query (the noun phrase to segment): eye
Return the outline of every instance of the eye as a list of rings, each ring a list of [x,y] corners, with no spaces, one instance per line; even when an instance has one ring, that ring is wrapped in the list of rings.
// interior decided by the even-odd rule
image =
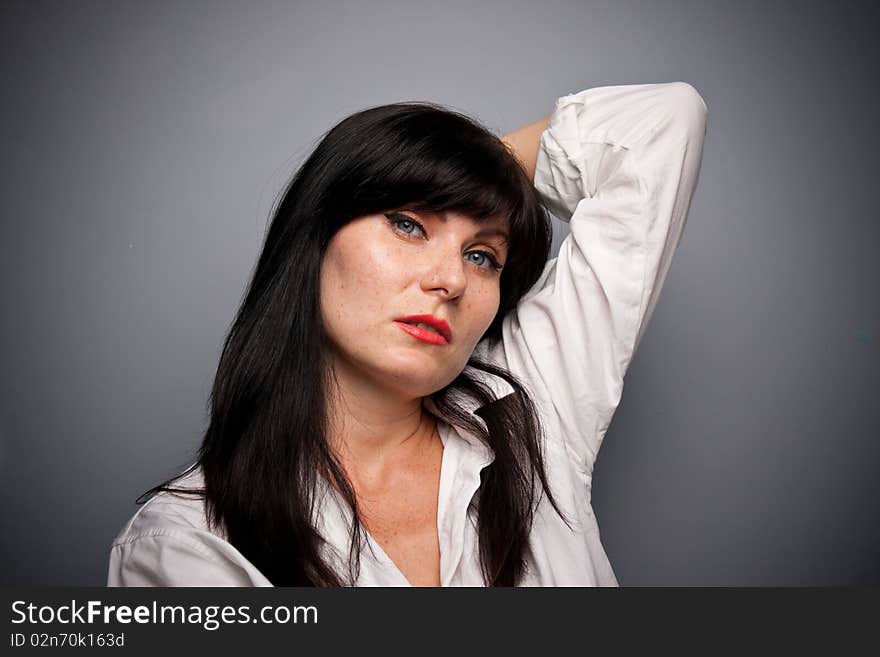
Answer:
[[[470,260],[479,267],[486,269],[492,269],[499,272],[502,268],[502,266],[492,254],[486,251],[477,250],[479,251],[470,251],[466,256],[477,256],[478,260]]]
[[[389,222],[396,231],[401,233],[407,237],[416,235],[416,229],[425,234],[424,228],[419,222],[405,214],[399,213],[391,213],[385,215]]]
[[[384,214],[395,232],[402,234],[405,238],[412,239],[419,239],[416,231],[420,231],[423,236],[427,236],[425,230],[422,224],[415,219],[403,213],[396,212]],[[467,253],[466,257],[480,269],[488,273],[496,273],[501,271],[502,266],[493,254],[487,251],[481,250],[475,250]],[[470,259],[470,256],[476,256],[476,259]]]

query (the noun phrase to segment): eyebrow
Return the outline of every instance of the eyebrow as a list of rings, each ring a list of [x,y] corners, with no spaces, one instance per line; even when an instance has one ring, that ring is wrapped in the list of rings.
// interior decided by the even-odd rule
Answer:
[[[507,232],[499,228],[486,228],[479,231],[475,234],[475,238],[479,238],[493,236],[498,236],[503,237],[505,241],[509,241],[509,236]]]

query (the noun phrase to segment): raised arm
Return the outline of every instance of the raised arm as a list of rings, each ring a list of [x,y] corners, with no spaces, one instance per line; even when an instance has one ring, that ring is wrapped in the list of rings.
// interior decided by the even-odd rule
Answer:
[[[706,126],[706,104],[690,84],[677,82],[665,84],[631,85],[592,88],[559,99],[547,123],[537,122],[504,136],[526,168],[534,167],[534,184],[556,216],[570,223],[571,231],[533,289],[505,319],[502,344],[492,355],[528,385],[545,417],[547,440],[559,440],[581,471],[589,477],[600,445],[621,397],[624,375],[649,321],[684,226],[691,199],[696,187]],[[535,134],[545,125],[536,144]]]
[[[535,169],[541,136],[549,124],[550,117],[548,116],[502,136],[501,140],[510,147],[526,171],[531,181],[534,182]]]

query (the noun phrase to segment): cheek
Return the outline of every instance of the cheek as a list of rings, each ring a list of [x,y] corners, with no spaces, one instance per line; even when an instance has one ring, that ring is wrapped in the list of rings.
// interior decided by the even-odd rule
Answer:
[[[497,313],[500,303],[500,291],[498,285],[494,283],[489,283],[485,285],[476,287],[470,300],[467,312],[473,319],[473,323],[475,336],[475,340],[479,338],[491,324]]]
[[[387,305],[389,293],[401,285],[403,273],[407,268],[401,266],[400,257],[386,246],[375,244],[371,245],[365,240],[346,240],[336,244],[332,243],[326,252],[321,272],[321,295],[322,311],[327,319],[335,323],[349,323],[362,327],[364,322],[375,316],[388,314]]]

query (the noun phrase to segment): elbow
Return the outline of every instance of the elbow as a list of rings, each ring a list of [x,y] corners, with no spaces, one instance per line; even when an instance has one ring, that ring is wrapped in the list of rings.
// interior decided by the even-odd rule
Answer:
[[[689,141],[701,140],[705,137],[708,109],[705,101],[694,86],[686,82],[679,81],[664,85],[664,103],[667,116],[671,124],[679,131],[683,132]]]

